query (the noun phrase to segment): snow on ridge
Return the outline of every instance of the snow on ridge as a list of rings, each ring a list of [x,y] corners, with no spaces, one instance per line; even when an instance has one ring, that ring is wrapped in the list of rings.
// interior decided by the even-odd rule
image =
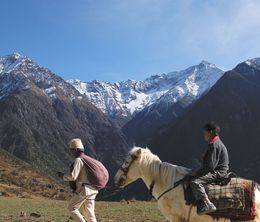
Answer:
[[[2,81],[0,83],[0,98],[7,95],[16,87],[27,88],[31,85],[24,85],[24,80],[34,82],[38,87],[42,89],[45,94],[51,98],[55,98],[57,90],[61,90],[72,100],[76,98],[80,99],[86,96],[92,104],[111,116],[128,116],[140,111],[147,107],[163,103],[172,104],[187,96],[193,100],[197,99],[211,88],[218,80],[222,76],[224,72],[214,64],[208,62],[204,60],[197,65],[192,66],[184,70],[172,72],[167,74],[153,75],[141,81],[133,80],[128,80],[112,83],[95,80],[91,82],[84,82],[78,79],[65,81],[60,77],[56,75],[49,70],[40,66],[29,58],[18,53],[14,53],[10,55],[0,57],[0,76]],[[260,70],[260,58],[254,58],[245,61],[245,63]]]
[[[195,96],[199,95],[198,94],[199,85],[196,84],[195,80],[196,76],[194,72],[193,74],[188,77],[185,81],[186,82],[184,82],[187,88],[189,93]]]
[[[81,96],[86,95],[90,102],[103,111],[111,116],[130,116],[142,110],[146,107],[159,103],[163,100],[170,104],[174,103],[188,94],[195,99],[196,99],[206,91],[220,78],[223,73],[222,69],[217,68],[214,64],[204,61],[197,65],[193,66],[181,71],[173,72],[167,74],[153,75],[141,81],[133,80],[128,80],[112,83],[95,80],[91,82],[84,82],[78,79],[65,81],[61,78],[45,68],[40,66],[36,63],[28,58],[17,53],[11,55],[0,57],[0,75],[8,80],[10,73],[15,79],[19,77],[21,81],[26,80],[35,83],[38,87],[42,89],[45,94],[52,99],[56,97],[57,90],[63,90],[64,94],[72,100]]]
[[[55,74],[48,69],[41,66],[29,58],[18,53],[13,53],[13,54],[5,56],[0,57],[0,75],[1,79],[0,86],[0,98],[6,97],[16,90],[20,89],[21,90],[27,89],[31,87],[31,83],[35,85],[43,91],[45,95],[52,99],[58,98],[56,94],[58,88],[60,92],[62,90],[65,96],[72,98],[79,98],[81,95],[77,90],[64,80],[60,77]]]
[[[68,80],[68,82],[74,86],[81,94],[85,94],[90,100],[90,101],[104,112],[112,116],[128,116],[140,111],[147,107],[166,100],[169,103],[175,103],[186,95],[189,95],[195,99],[199,98],[202,94],[215,84],[216,81],[221,77],[224,72],[215,65],[205,61],[202,61],[199,65],[193,66],[181,71],[168,73],[169,74],[154,75],[145,79],[143,81],[129,80],[113,83],[108,83],[95,80],[91,82],[85,82],[78,80]]]
[[[77,98],[81,95],[86,95],[92,104],[99,108],[105,113],[107,113],[112,116],[128,116],[140,111],[146,107],[158,102],[163,99],[168,99],[170,103],[174,103],[187,94],[191,95],[195,98],[202,94],[207,89],[212,86],[212,78],[218,79],[219,73],[223,72],[214,65],[203,60],[199,65],[190,67],[184,70],[176,72],[172,72],[167,74],[153,75],[141,81],[133,80],[128,80],[112,83],[95,80],[91,82],[83,82],[79,80],[69,80],[65,82],[49,70],[39,65],[25,56],[21,55],[18,52],[11,55],[0,57],[0,75],[6,75],[10,74],[14,75],[18,75],[21,80],[26,79],[33,82],[42,89],[45,94],[51,98],[55,98],[57,89],[56,86],[72,99]],[[68,87],[68,85],[74,87],[79,94],[79,95],[74,95]],[[205,80],[204,76],[208,77]]]
[[[259,69],[260,67],[260,57],[256,57],[258,58],[249,59],[245,61],[246,64],[250,66],[252,66]]]

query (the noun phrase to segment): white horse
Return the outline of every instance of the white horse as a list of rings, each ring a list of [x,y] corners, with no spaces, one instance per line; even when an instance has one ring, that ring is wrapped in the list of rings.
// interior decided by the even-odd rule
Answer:
[[[160,210],[165,217],[171,222],[211,222],[215,220],[212,217],[207,215],[199,216],[196,212],[196,207],[189,206],[185,204],[183,187],[181,185],[176,187],[168,192],[164,193],[166,191],[170,188],[178,181],[184,177],[190,170],[186,168],[162,162],[159,157],[155,155],[148,149],[134,147],[130,152],[122,166],[115,176],[115,184],[123,187],[133,182],[139,178],[143,180],[146,185],[152,192],[153,195],[157,200],[159,196],[158,205]],[[258,186],[255,192],[257,215],[255,219],[249,221],[254,222],[260,222],[260,190]],[[222,218],[224,219],[218,219],[219,222],[228,222],[231,220]]]

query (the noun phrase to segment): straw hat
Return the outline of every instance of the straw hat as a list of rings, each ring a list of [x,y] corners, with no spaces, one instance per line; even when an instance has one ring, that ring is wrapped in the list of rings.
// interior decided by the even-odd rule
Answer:
[[[72,149],[79,149],[83,151],[84,151],[84,147],[82,143],[81,139],[77,138],[70,140],[69,144],[69,148]]]

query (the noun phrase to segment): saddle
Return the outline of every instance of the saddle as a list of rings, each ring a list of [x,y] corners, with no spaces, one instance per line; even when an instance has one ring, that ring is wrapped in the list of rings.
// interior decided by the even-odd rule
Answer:
[[[233,221],[253,220],[256,216],[255,191],[257,185],[254,181],[248,180],[241,178],[234,178],[232,174],[228,174],[230,175],[222,181],[218,181],[213,184],[205,185],[205,189],[211,202],[216,206],[217,210],[209,215],[216,219],[221,218],[225,218],[229,219]],[[185,200],[187,205],[197,205],[191,189],[188,183],[183,185],[184,189],[184,194]]]

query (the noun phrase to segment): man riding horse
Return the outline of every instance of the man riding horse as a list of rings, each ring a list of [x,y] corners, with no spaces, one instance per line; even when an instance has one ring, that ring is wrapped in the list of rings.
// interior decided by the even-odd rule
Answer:
[[[215,122],[208,122],[204,127],[204,140],[208,143],[208,147],[204,155],[202,167],[197,171],[192,173],[193,178],[191,179],[190,184],[195,198],[197,203],[197,214],[202,215],[212,212],[216,210],[216,208],[212,202],[209,199],[204,187],[205,185],[220,181],[225,178],[229,169],[229,161],[228,152],[225,146],[219,138],[220,128]]]

